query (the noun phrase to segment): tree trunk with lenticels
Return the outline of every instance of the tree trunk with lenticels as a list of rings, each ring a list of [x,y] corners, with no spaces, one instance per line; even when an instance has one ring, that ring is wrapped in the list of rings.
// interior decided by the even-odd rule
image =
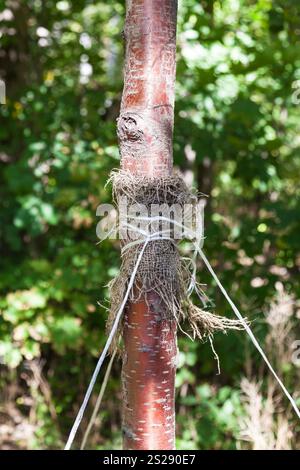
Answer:
[[[127,11],[124,32],[126,47],[124,83],[120,115],[118,121],[118,132],[122,169],[129,171],[134,175],[158,178],[172,174],[172,144],[173,132],[176,37],[177,0],[126,0]],[[166,450],[175,448],[175,430],[174,387],[177,349],[176,336],[176,321],[161,321],[160,311],[165,307],[162,301],[156,293],[150,292],[137,302],[128,304],[126,308],[123,334],[124,340],[124,350],[122,374],[123,400],[123,449]]]

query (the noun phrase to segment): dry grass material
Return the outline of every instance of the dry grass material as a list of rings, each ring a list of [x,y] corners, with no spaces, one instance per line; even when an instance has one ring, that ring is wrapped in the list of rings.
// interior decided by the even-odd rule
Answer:
[[[291,450],[292,434],[291,427],[289,422],[290,414],[280,411],[280,397],[276,393],[276,386],[271,382],[268,383],[267,398],[263,399],[261,388],[261,384],[244,378],[241,383],[241,388],[243,395],[243,399],[246,415],[241,422],[241,429],[240,438],[245,441],[249,442],[252,450]]]
[[[134,288],[130,291],[129,302],[137,302],[142,298],[146,298],[149,291],[157,293],[162,301],[163,307],[160,312],[160,321],[176,319],[179,324],[187,321],[194,337],[204,340],[212,337],[214,333],[220,331],[224,333],[231,329],[238,330],[244,329],[242,323],[238,320],[232,320],[206,311],[193,304],[187,292],[191,282],[191,273],[185,260],[181,258],[175,237],[168,240],[162,239],[149,241],[146,247],[136,275]],[[166,204],[170,206],[175,204],[183,207],[184,204],[197,204],[199,198],[188,189],[181,177],[175,174],[161,179],[141,177],[135,177],[128,172],[122,170],[113,172],[110,179],[113,187],[113,195],[115,203],[119,205],[122,197],[126,196],[128,205],[141,204],[150,209],[153,204]],[[126,246],[122,251],[122,261],[119,274],[112,281],[109,286],[111,303],[107,326],[109,332],[126,293],[129,280],[137,261],[142,245],[143,239],[140,243]],[[114,350],[118,338],[123,330],[121,324],[112,346]]]
[[[259,372],[257,379],[249,378],[244,378],[241,382],[242,395],[246,414],[240,423],[240,437],[253,450],[289,450],[296,447],[297,436],[292,434],[294,430],[293,421],[294,416],[292,409],[286,405],[284,396],[279,392],[277,384],[271,374],[264,381],[265,371],[263,367]],[[284,366],[290,363],[293,351],[292,344],[295,338],[294,329],[295,299],[286,292],[281,283],[276,282],[276,296],[265,316],[265,320],[268,327],[268,331],[265,341],[265,348],[267,355],[271,358],[276,370],[282,375]],[[251,370],[257,371],[257,365],[250,361],[248,364],[249,376],[251,376]],[[299,378],[295,376],[293,386],[297,385]]]

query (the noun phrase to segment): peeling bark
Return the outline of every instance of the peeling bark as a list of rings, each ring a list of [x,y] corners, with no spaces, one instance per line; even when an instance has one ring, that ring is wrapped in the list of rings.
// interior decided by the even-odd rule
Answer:
[[[177,0],[126,0],[127,10],[124,33],[126,44],[126,52],[124,72],[124,87],[118,124],[118,134],[122,168],[138,176],[159,177],[170,175],[172,171],[172,148],[174,109],[174,93],[175,71]],[[150,292],[138,302],[127,306],[125,315],[124,332],[124,352],[122,374],[123,398],[123,449],[175,449],[175,437],[174,386],[177,350],[175,321],[162,321],[160,313],[164,306],[157,294]]]

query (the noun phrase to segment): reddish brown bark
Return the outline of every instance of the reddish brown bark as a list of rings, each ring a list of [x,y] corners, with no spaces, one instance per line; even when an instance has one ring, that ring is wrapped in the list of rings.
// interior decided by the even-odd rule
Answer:
[[[121,106],[121,111],[118,123],[118,131],[122,162],[122,167],[135,173],[158,177],[172,172],[172,144],[174,105],[175,57],[176,45],[176,22],[177,0],[127,0],[127,12],[124,32],[126,44],[126,52],[124,72],[124,87]]]
[[[126,0],[127,11],[124,32],[126,44],[126,52],[124,72],[124,85],[118,129],[122,168],[138,175],[157,177],[169,175],[172,171],[172,142],[173,132],[176,32],[177,0]],[[150,293],[138,303],[128,305],[125,313],[124,338],[125,348],[122,373],[123,393],[123,449],[173,449],[175,444],[174,384],[176,365],[176,322],[162,322],[160,313],[164,307],[159,297],[154,293]]]
[[[161,449],[174,449],[175,443],[174,383],[175,377],[177,349],[176,340],[176,323],[168,321],[160,322],[161,301],[156,294],[151,293],[147,295],[148,307],[144,300],[135,304],[130,305],[125,317],[124,334],[125,350],[123,360],[122,378],[123,388],[123,445],[125,449],[142,449],[146,450]]]

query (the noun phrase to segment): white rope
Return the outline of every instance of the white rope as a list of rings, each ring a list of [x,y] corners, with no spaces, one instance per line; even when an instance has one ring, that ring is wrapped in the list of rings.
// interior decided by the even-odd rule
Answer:
[[[139,217],[131,217],[140,220],[149,220],[149,222],[161,220],[178,226],[185,230],[185,234],[195,240],[193,243],[194,247],[194,258],[190,258],[193,266],[195,266],[196,260],[196,254],[198,253],[202,259],[213,278],[237,317],[243,325],[252,342],[258,351],[278,383],[291,404],[299,419],[300,419],[300,411],[295,401],[275,371],[257,340],[251,329],[243,317],[223,286],[202,250],[203,238],[199,236],[197,232],[194,232],[178,222],[164,216],[146,217],[137,216]],[[193,287],[190,285],[188,290],[190,295],[192,289],[196,287],[196,281],[195,276],[196,272],[194,267],[191,279],[191,283],[193,283]],[[216,357],[218,357],[214,349],[212,349]],[[137,240],[136,242],[142,243],[142,241]],[[218,364],[218,370],[219,368],[219,362]]]
[[[118,327],[123,311],[128,300],[129,295],[134,283],[135,278],[146,247],[150,241],[166,239],[173,241],[169,236],[162,234],[170,232],[168,230],[157,232],[152,235],[148,232],[130,224],[124,224],[124,225],[140,234],[143,238],[128,243],[123,247],[123,251],[138,244],[143,244],[130,278],[125,296],[117,313],[112,327],[105,345],[97,364],[83,401],[71,430],[64,450],[70,450],[90,397],[107,352],[111,344]],[[195,254],[198,253],[226,299],[237,317],[242,323],[252,342],[258,351],[293,407],[300,420],[300,412],[294,400],[273,368],[249,326],[242,316],[218,278],[201,248],[203,243],[203,238],[183,225],[171,219],[162,216],[148,217],[130,217],[130,218],[152,222],[160,220],[168,222],[184,229],[189,236],[196,241],[193,242],[194,248],[194,257],[192,261],[193,268],[193,274],[191,279],[192,285],[189,286],[189,295],[196,285],[195,272]]]
[[[120,307],[117,313],[112,327],[105,345],[103,350],[98,361],[87,390],[83,401],[75,420],[71,430],[66,444],[64,450],[70,450],[79,426],[82,420],[84,413],[89,401],[91,394],[105,358],[113,339],[118,327],[121,317],[129,296],[131,290],[134,284],[135,277],[140,263],[142,259],[147,244],[151,241],[160,239],[159,233],[155,233],[152,235],[148,235],[143,241],[144,243],[138,257],[129,281],[127,289],[124,298]]]
[[[105,374],[97,400],[91,417],[84,435],[80,448],[80,450],[83,450],[85,446],[91,430],[94,424],[104,395],[113,363],[114,359],[116,355],[117,349],[115,349],[111,356],[110,360],[107,367]]]
[[[247,323],[244,319],[236,306],[231,299],[223,286],[217,276],[205,255],[200,247],[197,247],[197,250],[207,268],[213,277],[224,296],[230,305],[233,311],[237,317],[242,323],[244,327],[252,342],[264,360],[269,369],[282,389],[284,393],[290,402],[296,413],[300,420],[300,412],[294,400],[277,374],[273,368],[266,355],[261,347],[258,342],[251,329]]]

